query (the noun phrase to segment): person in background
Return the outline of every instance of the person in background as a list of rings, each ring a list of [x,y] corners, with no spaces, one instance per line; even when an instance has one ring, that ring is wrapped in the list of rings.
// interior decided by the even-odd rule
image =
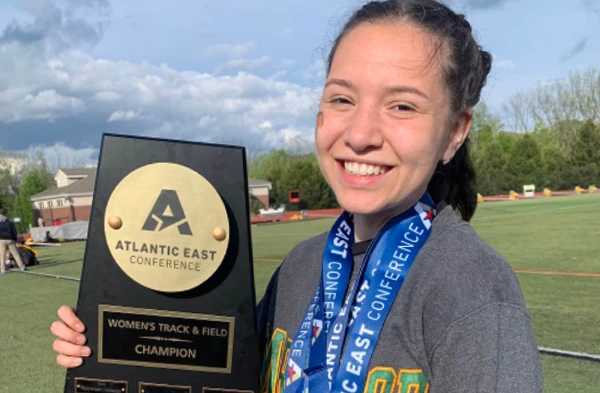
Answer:
[[[0,208],[0,275],[3,275],[6,271],[5,258],[6,260],[7,250],[11,253],[14,259],[17,263],[21,271],[25,271],[27,270],[21,259],[16,246],[17,236],[17,232],[13,222],[8,219],[5,215],[5,211]]]

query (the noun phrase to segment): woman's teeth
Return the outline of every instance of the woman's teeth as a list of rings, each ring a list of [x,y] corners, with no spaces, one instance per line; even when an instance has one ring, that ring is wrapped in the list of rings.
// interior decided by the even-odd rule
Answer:
[[[377,165],[370,165],[362,163],[362,164],[354,162],[349,162],[345,161],[344,166],[345,172],[351,174],[355,175],[368,176],[375,176],[383,174],[388,170],[386,167],[382,167]]]

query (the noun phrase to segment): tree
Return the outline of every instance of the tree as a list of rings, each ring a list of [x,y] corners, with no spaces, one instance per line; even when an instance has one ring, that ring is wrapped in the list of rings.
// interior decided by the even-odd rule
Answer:
[[[542,151],[546,149],[553,148],[559,149],[561,145],[560,142],[560,136],[557,128],[549,127],[542,123],[538,122],[535,126],[533,130],[530,134],[532,138],[534,138],[539,147]]]
[[[38,169],[28,170],[20,185],[16,205],[16,212],[22,220],[18,225],[19,231],[23,232],[28,231],[30,225],[34,225],[34,219],[32,203],[30,200],[31,196],[40,193],[48,188],[44,180],[44,173]]]
[[[527,133],[530,126],[530,122],[532,117],[532,101],[528,93],[520,91],[511,96],[502,106],[503,110],[511,128],[516,132]]]
[[[494,140],[488,145],[483,150],[480,158],[476,161],[477,181],[477,192],[483,195],[497,195],[505,191],[506,185],[506,180],[504,170],[505,164],[505,160],[502,148],[499,142]]]
[[[285,190],[300,190],[301,200],[299,206],[290,206],[290,210],[295,208],[302,209],[316,209],[329,208],[337,206],[335,196],[323,177],[320,171],[316,157],[313,153],[305,156],[296,158],[290,162],[286,169],[280,186]]]
[[[582,72],[575,73],[570,75],[569,81],[572,87],[572,92],[574,96],[578,112],[582,120],[589,120],[596,123],[600,123],[600,68],[591,68]]]
[[[8,211],[10,210],[13,204],[14,200],[14,195],[11,190],[10,184],[13,183],[12,177],[9,170],[0,168],[0,208],[4,209]]]
[[[574,167],[583,167],[591,164],[594,165],[600,166],[600,127],[598,127],[591,121],[586,121],[577,129],[575,136],[571,140],[569,163]]]
[[[283,149],[274,150],[269,153],[263,153],[256,156],[250,161],[248,169],[249,177],[255,178],[268,181],[272,183],[272,188],[270,194],[270,203],[275,204],[284,203],[287,198],[287,191],[283,191],[280,184],[283,177],[283,173],[290,159],[287,153]]]
[[[502,131],[497,134],[497,140],[502,150],[503,158],[504,156],[505,161],[509,159],[515,146],[518,139],[518,134],[511,132]]]
[[[553,190],[559,190],[568,189],[576,186],[570,182],[565,172],[568,168],[567,158],[557,146],[549,145],[542,149],[543,172],[544,172],[543,182],[539,187],[547,187]]]
[[[484,158],[486,147],[490,145],[494,140],[494,134],[492,126],[489,124],[485,124],[480,127],[478,131],[470,136],[471,148],[471,153],[473,158],[476,162]]]
[[[43,151],[41,150],[37,150],[33,158],[29,160],[27,167],[26,165],[27,170],[37,170],[41,178],[44,185],[48,188],[54,187],[55,183],[54,175],[51,171],[47,163],[47,161]]]
[[[272,204],[288,204],[288,210],[301,209],[312,209],[336,207],[337,203],[334,194],[322,176],[315,154],[293,155],[283,150],[274,150],[269,153],[262,154],[253,158],[249,164],[249,176],[255,178],[266,180],[272,183],[270,198]],[[300,190],[301,198],[301,204],[291,206],[288,202],[288,193],[292,190]]]
[[[569,176],[576,185],[585,186],[598,184],[600,177],[600,127],[596,126],[592,121],[587,121],[581,125],[572,139],[569,158]]]
[[[487,126],[491,127],[491,131],[494,133],[500,131],[503,127],[502,122],[491,113],[490,113],[486,103],[482,101],[475,106],[473,114],[473,119],[471,127],[471,132],[476,132],[480,131],[483,127]]]
[[[596,123],[600,122],[600,68],[596,67],[572,73],[566,78],[549,81],[529,92],[518,92],[511,96],[502,106],[512,128],[518,130],[531,118],[550,127],[554,127],[559,123],[564,122],[569,123],[576,120],[585,121],[589,120]]]
[[[482,101],[474,107],[473,118],[470,130],[470,143],[471,151],[476,155],[479,150],[484,148],[487,142],[490,142],[492,137],[503,128],[502,123],[494,115],[490,113],[485,102]]]
[[[524,184],[539,184],[541,180],[542,169],[542,158],[540,150],[535,140],[528,134],[526,134],[516,142],[514,147],[505,166],[507,174],[510,178],[509,183],[512,189],[517,190],[521,189]]]
[[[13,210],[16,197],[17,187],[18,189],[19,174],[13,166],[10,160],[7,158],[11,157],[5,152],[0,151],[0,207],[6,210],[8,215],[13,215]]]

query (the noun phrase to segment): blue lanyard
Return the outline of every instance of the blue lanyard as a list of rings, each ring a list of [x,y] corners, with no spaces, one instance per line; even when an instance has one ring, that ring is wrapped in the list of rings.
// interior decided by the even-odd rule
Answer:
[[[432,199],[426,193],[414,207],[389,220],[371,242],[366,252],[357,277],[344,302],[343,297],[348,286],[353,265],[351,248],[354,241],[354,232],[350,217],[346,212],[340,216],[330,231],[323,256],[321,281],[311,301],[292,343],[286,371],[285,393],[332,392],[362,392],[366,381],[367,369],[384,322],[416,256],[428,238],[434,213]]]

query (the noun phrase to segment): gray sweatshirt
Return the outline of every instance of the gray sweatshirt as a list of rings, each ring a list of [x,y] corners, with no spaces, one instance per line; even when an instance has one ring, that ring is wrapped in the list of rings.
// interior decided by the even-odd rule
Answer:
[[[364,392],[409,393],[489,392],[532,393],[543,391],[543,376],[534,334],[517,278],[508,263],[478,236],[469,224],[459,219],[450,207],[445,207],[435,218],[429,238],[414,262],[384,324],[368,367],[369,371]],[[283,392],[289,348],[319,281],[323,253],[327,237],[325,233],[302,242],[293,249],[273,277],[258,308],[258,319],[263,361],[263,392]],[[366,248],[360,243],[353,248],[354,258],[353,283]]]

